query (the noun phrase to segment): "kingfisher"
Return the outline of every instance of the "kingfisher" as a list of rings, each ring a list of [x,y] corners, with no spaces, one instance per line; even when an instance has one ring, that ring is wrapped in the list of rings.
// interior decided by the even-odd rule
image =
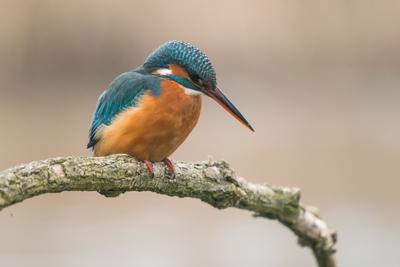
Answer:
[[[182,41],[168,41],[150,54],[142,65],[130,71],[121,74],[113,80],[99,98],[92,119],[87,147],[93,149],[94,156],[104,156],[121,153],[128,154],[145,163],[149,174],[153,176],[153,163],[162,161],[166,166],[170,174],[175,175],[175,167],[168,157],[181,145],[195,126],[199,118],[202,102],[202,94],[212,98],[241,123],[252,131],[254,130],[247,120],[217,86],[216,72],[210,60],[201,50],[189,43]]]

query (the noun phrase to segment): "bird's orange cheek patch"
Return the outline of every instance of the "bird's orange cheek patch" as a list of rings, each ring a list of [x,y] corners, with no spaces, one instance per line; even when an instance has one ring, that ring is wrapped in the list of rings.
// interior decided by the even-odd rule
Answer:
[[[187,71],[183,68],[178,65],[174,64],[169,64],[171,65],[168,65],[170,70],[172,74],[178,76],[188,79],[189,77],[189,75]]]

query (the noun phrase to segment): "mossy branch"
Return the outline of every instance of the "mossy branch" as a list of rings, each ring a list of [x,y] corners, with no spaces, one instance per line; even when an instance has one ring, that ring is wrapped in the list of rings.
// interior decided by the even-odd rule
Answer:
[[[157,162],[154,166],[154,177],[149,177],[145,165],[131,157],[124,155],[115,155],[108,157],[74,157],[56,158],[28,163],[0,172],[0,210],[6,207],[41,194],[68,191],[96,191],[108,197],[114,197],[128,191],[149,191],[170,196],[197,198],[219,209],[234,207],[247,210],[253,212],[255,216],[278,220],[290,229],[298,236],[300,245],[310,247],[320,267],[335,267],[335,233],[327,227],[326,223],[319,218],[314,209],[309,208],[300,204],[300,189],[292,188],[253,184],[237,176],[225,161],[209,161],[194,163],[175,162],[177,176],[171,177],[163,164]]]

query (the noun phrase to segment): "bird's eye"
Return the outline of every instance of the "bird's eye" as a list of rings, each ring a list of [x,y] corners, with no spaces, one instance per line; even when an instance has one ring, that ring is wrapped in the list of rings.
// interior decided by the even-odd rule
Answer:
[[[197,74],[189,74],[191,80],[196,83],[199,84],[200,78]]]

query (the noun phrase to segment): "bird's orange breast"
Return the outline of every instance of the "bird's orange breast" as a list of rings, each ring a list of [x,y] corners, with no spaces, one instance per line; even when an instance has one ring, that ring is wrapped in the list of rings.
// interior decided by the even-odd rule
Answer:
[[[148,93],[142,98],[137,106],[128,109],[118,115],[111,125],[105,127],[101,133],[101,138],[94,148],[95,156],[102,156],[120,153],[125,153],[133,156],[141,160],[160,161],[172,154],[185,139],[197,123],[200,114],[201,106],[201,95],[187,95],[178,83],[164,79],[161,83],[161,91],[160,96],[156,97]]]

